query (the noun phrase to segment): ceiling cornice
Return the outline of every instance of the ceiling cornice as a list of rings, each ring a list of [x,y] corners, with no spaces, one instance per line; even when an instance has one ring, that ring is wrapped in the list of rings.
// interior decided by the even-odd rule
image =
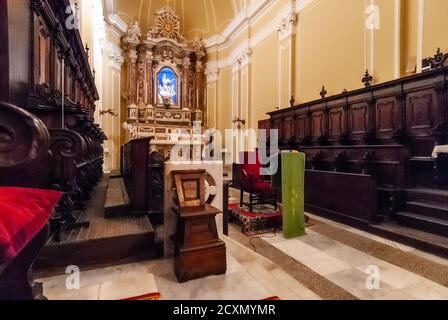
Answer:
[[[239,33],[249,26],[250,26],[260,17],[269,11],[270,7],[275,4],[276,0],[256,0],[239,13],[237,15],[222,32],[205,40],[205,46],[208,51],[215,51],[226,47],[231,44],[233,39],[237,37]],[[128,26],[115,12],[115,0],[103,0],[104,14],[106,22],[111,26],[122,36],[126,33]],[[291,4],[295,12],[298,13],[310,4],[314,0],[291,0]]]
[[[115,13],[115,0],[103,0],[104,15],[106,23],[109,25],[122,36],[126,33],[128,29],[128,25]]]

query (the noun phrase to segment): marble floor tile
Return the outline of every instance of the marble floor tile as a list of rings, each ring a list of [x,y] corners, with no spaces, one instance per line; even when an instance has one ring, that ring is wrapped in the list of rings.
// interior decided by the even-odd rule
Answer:
[[[401,290],[405,288],[416,284],[425,280],[425,279],[411,272],[395,267],[397,268],[392,268],[388,270],[381,272],[381,281],[386,283],[392,287]]]
[[[330,250],[333,249],[343,248],[345,246],[342,244],[334,240],[330,239],[315,232],[310,228],[309,228],[306,235],[297,239],[297,240],[309,245],[310,246],[319,250],[324,251]]]
[[[328,279],[353,295],[362,300],[368,300],[377,299],[391,292],[396,290],[389,285],[384,282],[380,283],[379,289],[369,289],[367,285],[369,274],[361,271],[355,268],[350,269],[346,270],[332,274],[327,276]]]
[[[98,283],[98,285],[94,285],[86,287],[82,287],[78,290],[74,289],[73,290],[69,290],[65,288],[49,288],[44,285],[44,295],[50,300],[72,300],[76,301],[77,300],[81,301],[90,300],[99,300],[100,286]]]
[[[159,292],[155,280],[154,276],[151,274],[139,274],[134,276],[119,277],[112,281],[100,283],[99,300],[122,300],[145,295],[146,294]]]
[[[319,296],[309,289],[300,283],[295,279],[287,273],[281,269],[277,269],[272,271],[271,275],[278,281],[288,288],[292,292],[301,300],[322,300]]]
[[[392,290],[394,291],[390,291],[383,295],[379,295],[375,300],[386,300],[390,301],[405,300],[415,300],[416,298],[400,290]]]
[[[403,288],[402,291],[409,295],[413,296],[415,299],[424,300],[448,300],[448,288],[435,283],[428,280],[423,280],[416,284]]]
[[[311,246],[298,240],[294,239],[286,242],[274,243],[273,245],[288,255],[321,275],[325,275],[337,272],[351,268],[351,266],[343,261],[335,258],[330,255]]]
[[[323,252],[318,252],[320,253],[304,257],[303,257],[298,261],[305,265],[314,271],[324,276],[337,272],[349,269],[352,267],[343,261],[335,258]]]
[[[380,267],[384,267],[386,263],[378,258],[371,256],[353,248],[346,246],[335,248],[323,251],[327,254],[352,266],[356,268],[364,269],[371,265],[375,265]]]

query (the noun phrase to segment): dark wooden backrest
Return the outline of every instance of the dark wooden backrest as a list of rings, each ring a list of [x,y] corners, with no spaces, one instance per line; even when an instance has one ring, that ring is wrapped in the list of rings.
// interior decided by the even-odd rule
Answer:
[[[0,186],[40,187],[47,183],[48,170],[49,166],[49,145],[50,139],[48,131],[42,121],[30,113],[16,106],[2,102],[0,102]]]

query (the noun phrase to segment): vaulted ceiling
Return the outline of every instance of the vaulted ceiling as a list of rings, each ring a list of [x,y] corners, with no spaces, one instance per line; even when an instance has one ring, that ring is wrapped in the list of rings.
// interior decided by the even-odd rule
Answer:
[[[154,13],[158,10],[168,5],[174,9],[181,19],[181,33],[185,34],[188,38],[193,38],[198,35],[202,35],[206,38],[221,32],[238,13],[256,0],[115,0],[115,13],[125,22],[129,25],[134,20],[138,21],[143,31],[147,31],[154,21]]]

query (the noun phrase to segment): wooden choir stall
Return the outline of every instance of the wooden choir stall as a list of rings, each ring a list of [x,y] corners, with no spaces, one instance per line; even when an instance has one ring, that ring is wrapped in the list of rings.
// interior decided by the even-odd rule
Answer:
[[[44,299],[42,286],[32,280],[31,268],[41,250],[47,242],[49,234],[48,223],[54,207],[61,197],[61,193],[50,190],[40,190],[49,188],[50,170],[48,164],[55,160],[50,151],[50,135],[43,123],[36,117],[24,110],[15,106],[1,102],[0,107],[0,209],[1,223],[0,246],[0,300],[21,300]]]
[[[0,40],[2,44],[0,51],[0,101],[4,101],[29,112],[39,119],[49,134],[49,146],[50,160],[44,163],[39,162],[26,170],[38,175],[42,173],[44,182],[42,186],[61,191],[63,195],[50,222],[52,241],[59,242],[64,231],[88,227],[90,222],[82,218],[82,214],[94,188],[103,175],[103,142],[107,138],[98,124],[94,123],[95,101],[99,99],[93,73],[89,64],[88,49],[84,48],[78,29],[70,27],[66,22],[69,16],[65,9],[71,5],[69,0],[18,0],[14,1],[0,1]],[[17,182],[24,183],[21,176],[17,175]],[[48,173],[43,167],[50,169]]]
[[[338,95],[327,98],[325,87],[321,93],[321,99],[270,113],[270,120],[261,122],[260,129],[278,129],[280,149],[298,149],[306,154],[307,164],[305,188],[305,202],[309,211],[328,215],[361,225],[375,223],[387,220],[398,220],[399,224],[448,237],[448,195],[446,191],[447,157],[442,153],[438,156],[432,157],[434,148],[448,144],[448,78],[447,55],[438,52],[435,57],[425,60],[433,68],[429,71],[378,85],[371,85],[372,78],[367,71],[363,80],[364,88],[352,91],[345,91]]]

